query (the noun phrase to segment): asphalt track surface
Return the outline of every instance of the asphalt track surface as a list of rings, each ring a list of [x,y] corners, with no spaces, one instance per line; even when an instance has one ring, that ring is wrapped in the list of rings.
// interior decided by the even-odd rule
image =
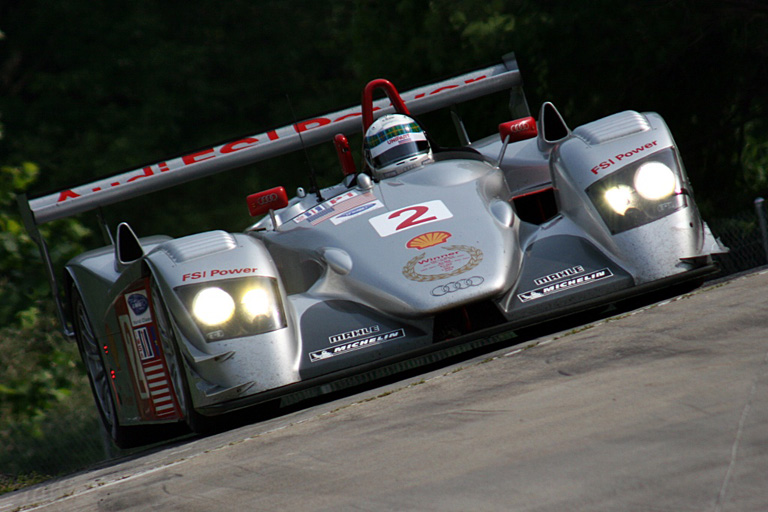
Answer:
[[[66,511],[238,510],[389,511],[767,511],[768,503],[768,272],[762,271],[700,289],[694,293],[579,328],[530,341],[278,417],[208,437],[179,442],[133,458],[0,497],[0,512],[27,510]]]

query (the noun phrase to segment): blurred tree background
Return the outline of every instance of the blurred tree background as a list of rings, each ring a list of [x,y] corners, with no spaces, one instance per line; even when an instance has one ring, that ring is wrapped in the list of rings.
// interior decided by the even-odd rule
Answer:
[[[706,219],[742,209],[768,190],[768,6],[761,0],[643,0],[575,2],[560,0],[416,0],[319,2],[304,0],[170,0],[166,1],[8,0],[0,3],[0,252],[0,362],[15,370],[0,374],[0,447],[8,438],[9,424],[25,424],[68,402],[69,390],[83,385],[73,368],[76,351],[63,345],[53,322],[44,271],[31,241],[20,226],[12,194],[51,191],[227,140],[358,103],[363,85],[372,78],[389,78],[402,90],[498,61],[504,53],[516,52],[533,112],[546,99],[557,104],[571,128],[621,110],[657,111],[665,117],[680,147]],[[107,208],[108,221],[129,220],[140,236],[163,233],[176,236],[207,229],[241,230],[249,224],[244,195],[275,185],[308,186],[304,155],[290,155],[271,162],[209,178]],[[87,214],[46,227],[57,263],[84,247],[97,245]],[[323,186],[337,181],[340,174],[330,149],[312,150]],[[19,367],[39,376],[40,385],[28,386]]]

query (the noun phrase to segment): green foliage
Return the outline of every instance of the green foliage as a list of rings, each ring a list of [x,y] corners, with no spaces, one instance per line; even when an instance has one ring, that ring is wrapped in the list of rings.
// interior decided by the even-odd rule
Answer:
[[[763,117],[754,119],[744,124],[743,131],[743,138],[744,142],[740,159],[744,170],[744,179],[748,187],[753,190],[768,190],[768,119]]]
[[[49,286],[37,246],[24,228],[17,207],[16,194],[24,192],[37,180],[40,171],[38,165],[25,161],[18,165],[0,165],[0,298],[0,432],[0,494],[39,481],[49,475],[76,469],[99,458],[101,450],[83,450],[82,436],[72,434],[83,429],[98,432],[92,405],[86,415],[80,411],[84,396],[90,403],[90,393],[82,368],[77,368],[79,359],[76,346],[63,338],[52,311]],[[68,258],[83,250],[82,240],[90,234],[77,220],[69,219],[42,226],[41,233],[52,243],[51,256],[59,268]],[[83,453],[86,459],[69,454],[51,459],[51,447],[68,445],[70,453]]]
[[[102,459],[104,454],[99,432],[101,427],[94,407],[86,374],[81,365],[76,344],[69,342],[58,331],[57,321],[50,315],[38,315],[25,327],[0,327],[0,494],[4,487],[9,490],[27,483],[33,483],[43,477],[70,472]]]
[[[27,190],[37,177],[39,172],[38,166],[29,162],[25,162],[18,166],[0,165],[0,296],[4,297],[0,304],[0,325],[26,324],[33,323],[41,308],[50,308],[50,289],[37,247],[23,226],[17,207],[15,194]],[[50,253],[52,258],[60,267],[65,261],[83,250],[82,241],[91,234],[81,223],[74,219],[68,219],[41,226],[41,233],[50,243]]]

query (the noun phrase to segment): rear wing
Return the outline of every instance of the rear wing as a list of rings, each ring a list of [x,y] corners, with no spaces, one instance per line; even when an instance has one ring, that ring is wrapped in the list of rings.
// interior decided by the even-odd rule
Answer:
[[[216,146],[98,180],[87,184],[58,191],[29,201],[29,207],[37,225],[44,223],[221,172],[299,150],[304,146],[311,146],[330,141],[339,133],[347,135],[360,131],[362,111],[360,105],[264,132],[244,137]],[[420,114],[510,88],[522,82],[514,55],[508,55],[503,63],[471,72],[401,94],[411,113]],[[373,104],[378,113],[393,111],[385,97]]]
[[[67,328],[53,266],[44,240],[38,229],[39,225],[228,170],[241,167],[274,157],[333,140],[338,133],[349,135],[362,130],[362,107],[359,105],[263,132],[243,137],[215,146],[100,179],[83,185],[64,189],[29,200],[22,194],[17,199],[26,228],[39,247],[47,269],[52,289],[66,334],[71,335]],[[401,93],[402,98],[412,114],[421,114],[497,92],[512,89],[523,84],[514,54],[504,55],[501,63]],[[373,103],[373,110],[381,114],[395,111],[386,97]]]

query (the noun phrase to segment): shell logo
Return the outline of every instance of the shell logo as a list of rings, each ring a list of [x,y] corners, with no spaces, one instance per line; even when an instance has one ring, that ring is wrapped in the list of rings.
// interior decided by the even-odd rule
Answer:
[[[445,242],[452,236],[450,233],[442,231],[435,232],[429,232],[416,237],[407,242],[406,247],[408,248],[423,249],[437,245]]]

